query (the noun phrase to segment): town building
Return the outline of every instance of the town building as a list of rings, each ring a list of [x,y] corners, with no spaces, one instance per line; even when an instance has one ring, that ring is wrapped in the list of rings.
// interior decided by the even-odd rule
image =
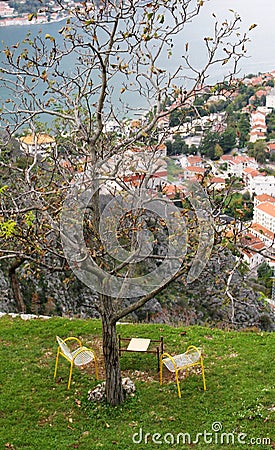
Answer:
[[[242,253],[244,261],[246,262],[251,270],[259,266],[263,262],[265,261],[265,244],[261,239],[249,232],[248,232],[241,238],[242,249]]]
[[[266,100],[266,106],[269,108],[275,108],[275,88],[272,88],[268,94],[267,93]]]
[[[252,112],[251,115],[251,121],[250,142],[254,143],[258,140],[267,138],[266,137],[267,128],[266,121],[266,114],[261,111],[257,110]]]
[[[265,194],[257,195],[255,196],[254,201],[254,205],[257,206],[262,203],[265,202],[275,203],[275,190],[274,192],[274,196],[269,195],[264,193]]]
[[[253,158],[246,156],[223,155],[220,159],[222,160],[220,161],[227,163],[227,169],[231,174],[236,176],[238,177],[242,177],[243,175],[244,170],[249,167],[249,168],[254,169],[254,170],[258,168],[258,164],[256,160]]]
[[[248,167],[246,167],[243,171],[243,181],[246,188],[250,194],[252,196],[255,192],[255,183],[254,179],[257,178],[261,179],[262,178],[265,176],[265,173],[262,173],[255,169]]]
[[[263,194],[267,194],[271,196],[274,195],[275,191],[275,177],[270,175],[266,175],[261,173],[256,174],[256,171],[254,174],[252,173],[246,175],[245,179],[248,180],[247,183],[247,189],[249,192],[251,196],[255,194],[258,196]]]
[[[14,13],[14,8],[10,7],[7,1],[0,1],[0,17],[13,17]]]
[[[275,234],[269,230],[265,227],[257,223],[253,223],[250,228],[251,233],[261,239],[264,243],[267,248],[269,248],[273,246],[274,244],[274,238]]]
[[[274,154],[275,152],[275,142],[270,142],[266,144],[268,149],[270,153],[270,155]]]
[[[275,202],[266,201],[255,206],[254,211],[253,222],[263,226],[264,227],[270,231],[274,233],[275,233]]]
[[[221,190],[225,188],[226,186],[226,182],[225,178],[217,176],[211,176],[213,177],[209,177],[209,188],[213,187],[216,190]]]
[[[188,166],[204,167],[203,166],[203,161],[201,157],[196,155],[192,156],[188,156],[184,155],[180,157],[180,162],[183,168],[185,168]]]
[[[35,154],[39,154],[43,156],[47,154],[56,148],[56,142],[54,138],[45,133],[38,134],[30,134],[22,136],[18,139],[20,144],[20,148],[23,153],[32,155]]]
[[[191,165],[193,166],[189,166],[185,167],[183,177],[183,179],[188,180],[199,179],[203,178],[203,177],[205,173],[205,168]]]
[[[248,231],[244,234],[241,241],[242,245],[245,243],[244,247],[242,248],[242,252],[244,259],[252,270],[264,261],[271,265],[275,265],[275,242],[274,238],[275,236],[275,198],[267,194],[262,194],[254,197],[254,209],[253,222],[250,226]]]

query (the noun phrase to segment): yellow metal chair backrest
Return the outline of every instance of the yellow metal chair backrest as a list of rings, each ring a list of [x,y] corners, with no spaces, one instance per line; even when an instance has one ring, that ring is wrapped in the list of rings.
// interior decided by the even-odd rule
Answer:
[[[58,336],[56,336],[56,339],[63,355],[64,356],[70,361],[72,361],[73,357],[73,356],[68,346],[64,340],[63,340]],[[78,340],[76,337],[75,340]],[[79,341],[80,344],[81,346],[81,342]]]
[[[178,374],[180,370],[186,370],[186,376],[188,376],[188,368],[195,366],[201,366],[204,390],[206,390],[206,385],[204,371],[203,359],[201,349],[192,345],[187,348],[185,353],[173,356],[167,353],[162,353],[160,360],[160,383],[162,386],[163,376],[163,364],[171,372],[175,373],[177,387],[178,389],[178,395],[181,399],[181,392],[179,382]]]
[[[75,337],[69,337],[63,340],[59,336],[55,336],[58,343],[58,348],[56,358],[55,370],[54,374],[54,378],[56,377],[59,359],[59,355],[63,356],[70,364],[70,371],[68,383],[68,389],[70,389],[72,374],[73,367],[74,365],[78,366],[82,366],[94,361],[95,365],[95,369],[96,379],[98,379],[98,369],[96,353],[93,349],[83,346],[81,340]],[[78,343],[79,347],[72,351],[67,344],[68,341],[73,341]]]

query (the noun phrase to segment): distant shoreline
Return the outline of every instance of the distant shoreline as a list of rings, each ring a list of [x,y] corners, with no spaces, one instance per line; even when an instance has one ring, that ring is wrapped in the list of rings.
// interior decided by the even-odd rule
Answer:
[[[38,16],[38,17],[31,20],[28,19],[29,14],[27,14],[22,16],[3,18],[5,19],[0,19],[0,27],[18,26],[35,25],[40,25],[49,24],[53,23],[60,22],[68,18],[68,16],[57,17],[55,18],[51,18],[48,21],[48,17],[44,15]]]

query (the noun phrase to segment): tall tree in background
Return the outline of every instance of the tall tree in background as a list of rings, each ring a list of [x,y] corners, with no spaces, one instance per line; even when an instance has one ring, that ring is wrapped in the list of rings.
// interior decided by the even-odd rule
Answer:
[[[213,33],[204,37],[206,57],[203,67],[192,66],[192,42],[187,42],[188,30],[196,25],[196,19],[205,5],[203,0],[163,0],[159,1],[121,0],[104,2],[84,2],[68,12],[68,19],[56,36],[40,33],[34,37],[30,32],[24,41],[4,50],[5,60],[1,70],[1,84],[10,91],[10,98],[2,105],[3,145],[5,149],[10,137],[22,132],[22,127],[27,126],[33,138],[33,152],[24,159],[24,164],[17,164],[2,155],[1,162],[4,171],[16,180],[16,186],[12,186],[8,176],[1,187],[1,236],[3,240],[0,258],[19,262],[28,261],[43,265],[51,270],[62,270],[66,256],[72,268],[85,283],[99,292],[98,308],[102,318],[103,351],[105,361],[107,402],[117,405],[123,401],[120,367],[116,336],[116,322],[141,306],[172,282],[193,268],[193,275],[200,270],[200,261],[207,260],[207,244],[200,247],[195,226],[191,226],[189,241],[186,260],[186,233],[183,226],[184,218],[175,209],[167,210],[165,202],[152,199],[148,194],[148,188],[158,165],[158,145],[165,136],[156,135],[158,122],[176,110],[190,105],[190,101],[206,83],[209,72],[215,65],[228,64],[228,79],[235,73],[238,62],[245,50],[246,35],[241,36],[239,28],[240,18],[234,13],[220,24],[213,19]],[[145,155],[138,192],[125,183],[125,176],[139,171],[127,154],[136,145]],[[202,206],[207,200],[202,192],[192,192],[193,197],[201,197],[201,202],[191,204],[201,215],[201,235],[205,234],[205,241],[211,240],[203,222],[210,220],[209,211],[203,217]],[[41,155],[38,138],[43,130],[55,137],[57,145],[53,150]],[[105,215],[102,203],[105,192],[112,198]],[[200,254],[195,268],[191,259],[196,253]],[[57,0],[61,9],[65,10],[65,2]],[[133,297],[130,303],[125,304],[124,299]],[[153,274],[146,278],[145,270]],[[141,231],[146,224],[148,231]]]

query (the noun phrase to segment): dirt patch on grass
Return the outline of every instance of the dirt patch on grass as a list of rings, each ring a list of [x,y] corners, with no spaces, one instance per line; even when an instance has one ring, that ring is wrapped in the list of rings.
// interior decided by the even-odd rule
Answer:
[[[159,373],[156,368],[155,370],[142,370],[142,367],[141,370],[134,370],[126,369],[122,370],[122,377],[129,377],[133,381],[141,381],[149,383],[159,381]],[[98,336],[91,340],[85,341],[85,345],[91,347],[96,353],[98,361],[99,380],[105,380],[105,371],[104,360],[102,350],[102,338]],[[163,372],[163,380],[166,382],[173,381],[174,383],[175,378],[174,374],[170,372],[164,367]],[[189,369],[189,375],[201,375],[201,369],[198,367],[194,367]],[[93,376],[94,372],[94,367],[91,365],[85,369],[89,375]],[[184,379],[186,376],[186,371],[179,372],[179,379]]]

